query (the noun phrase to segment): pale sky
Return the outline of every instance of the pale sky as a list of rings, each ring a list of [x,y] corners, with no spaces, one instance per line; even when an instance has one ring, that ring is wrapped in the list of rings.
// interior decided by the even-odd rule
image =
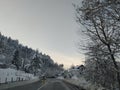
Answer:
[[[78,29],[80,28],[78,24],[76,23],[75,18],[75,11],[73,5],[72,7],[72,3],[77,3],[78,0],[0,0],[0,30],[2,34],[9,37],[9,36],[13,38],[14,39],[18,39],[20,43],[34,49],[39,49],[39,51],[47,54],[50,55],[53,60],[58,63],[62,63],[67,67],[71,66],[72,64],[77,65],[82,64],[84,60],[84,55],[78,53],[78,50],[76,44],[79,40],[80,37],[77,34]]]

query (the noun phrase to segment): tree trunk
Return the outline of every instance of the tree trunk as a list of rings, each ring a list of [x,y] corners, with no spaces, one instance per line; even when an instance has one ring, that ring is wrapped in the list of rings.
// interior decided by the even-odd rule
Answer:
[[[119,87],[119,90],[120,90],[120,75],[118,66],[113,53],[112,52],[110,45],[108,43],[107,47],[108,45],[108,50],[109,50],[112,61],[113,61],[114,67],[116,70],[117,75],[117,79]]]

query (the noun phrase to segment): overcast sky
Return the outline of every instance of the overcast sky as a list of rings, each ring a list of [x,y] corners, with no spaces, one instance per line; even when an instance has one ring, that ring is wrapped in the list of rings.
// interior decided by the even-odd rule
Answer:
[[[21,44],[26,45],[33,48],[34,49],[39,49],[39,51],[47,54],[50,55],[55,62],[61,63],[65,64],[65,67],[68,67],[72,65],[72,64],[77,65],[82,63],[83,60],[84,62],[84,55],[78,53],[77,47],[76,44],[79,40],[79,38],[77,34],[77,31],[79,28],[78,24],[75,21],[75,11],[73,5],[72,7],[72,3],[77,3],[78,0],[0,0],[0,29],[1,33],[5,35],[5,36],[9,36],[13,38],[14,39],[18,39]]]

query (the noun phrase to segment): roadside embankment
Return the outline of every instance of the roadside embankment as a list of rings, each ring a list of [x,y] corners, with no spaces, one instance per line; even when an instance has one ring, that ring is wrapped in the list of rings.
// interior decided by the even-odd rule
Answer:
[[[40,79],[38,78],[34,78],[36,79],[33,79],[26,81],[15,82],[11,83],[5,84],[0,85],[0,90],[1,90],[14,87],[25,85],[33,83],[40,81]]]
[[[76,86],[84,88],[86,90],[108,90],[104,88],[99,85],[95,84],[93,84],[87,81],[82,77],[81,78],[75,79],[63,79],[63,81],[76,85]]]

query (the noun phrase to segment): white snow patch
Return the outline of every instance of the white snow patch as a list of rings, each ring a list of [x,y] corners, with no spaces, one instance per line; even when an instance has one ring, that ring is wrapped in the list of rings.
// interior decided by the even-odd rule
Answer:
[[[35,79],[37,77],[35,77],[31,74],[26,73],[23,71],[16,71],[18,70],[7,68],[9,69],[0,69],[0,83],[6,83],[18,81],[27,80]]]
[[[59,79],[63,80],[65,78],[61,76],[57,77],[57,79]]]
[[[73,77],[72,75],[72,79],[77,80],[78,80],[78,78],[75,74]]]
[[[86,81],[84,77],[82,77],[82,76],[78,78],[75,76],[74,76],[70,79],[63,79],[68,82],[76,85],[82,87],[87,90],[108,90],[104,88],[99,85],[95,84],[94,85],[91,83]]]

